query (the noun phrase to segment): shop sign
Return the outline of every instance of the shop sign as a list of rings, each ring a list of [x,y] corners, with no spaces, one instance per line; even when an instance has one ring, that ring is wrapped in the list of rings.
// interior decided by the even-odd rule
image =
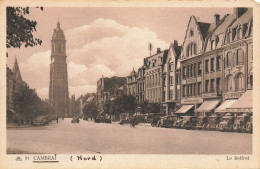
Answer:
[[[191,79],[187,79],[187,83],[192,83],[196,82],[196,78],[189,78]]]
[[[234,93],[229,93],[223,94],[225,100],[227,99],[240,98],[238,97],[242,96],[243,93],[239,93],[238,92]]]
[[[199,97],[197,98],[189,98],[183,99],[181,100],[181,104],[193,104],[202,103],[203,101],[203,99]]]

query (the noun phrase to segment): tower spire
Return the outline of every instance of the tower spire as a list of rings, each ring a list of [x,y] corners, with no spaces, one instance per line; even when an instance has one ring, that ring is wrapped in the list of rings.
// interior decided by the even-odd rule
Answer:
[[[57,29],[60,29],[60,22],[58,20],[57,25]]]
[[[22,79],[19,67],[16,56],[15,55],[15,60],[13,68],[13,72],[15,75],[15,79],[18,80],[22,80]]]

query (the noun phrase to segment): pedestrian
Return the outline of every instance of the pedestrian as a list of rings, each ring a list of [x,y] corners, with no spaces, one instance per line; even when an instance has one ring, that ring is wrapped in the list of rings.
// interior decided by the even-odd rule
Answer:
[[[58,124],[58,118],[57,116],[56,121]]]

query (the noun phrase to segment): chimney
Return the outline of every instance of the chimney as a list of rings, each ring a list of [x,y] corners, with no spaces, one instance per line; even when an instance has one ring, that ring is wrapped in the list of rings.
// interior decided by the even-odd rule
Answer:
[[[177,47],[178,45],[178,41],[176,40],[174,40],[174,47]]]
[[[239,18],[241,16],[246,12],[248,8],[234,8],[234,14],[235,18]]]
[[[214,15],[215,19],[215,25],[217,25],[220,19],[220,15],[218,14],[216,14]]]
[[[159,48],[157,48],[157,54],[160,53],[161,53],[161,49]]]

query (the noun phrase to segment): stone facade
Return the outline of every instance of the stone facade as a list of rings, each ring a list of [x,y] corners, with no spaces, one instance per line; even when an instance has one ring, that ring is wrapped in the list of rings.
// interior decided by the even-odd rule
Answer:
[[[106,101],[110,100],[110,99],[112,96],[113,95],[112,92],[113,91],[117,88],[119,88],[125,85],[126,83],[126,78],[124,77],[117,77],[115,76],[110,78],[104,77],[102,76],[97,82],[97,90],[96,97],[98,108],[100,112],[103,112],[104,105]]]
[[[60,24],[58,21],[57,26],[57,27],[54,31],[52,38],[51,45],[51,55],[50,74],[49,95],[50,104],[52,105],[54,109],[54,113],[58,115],[60,117],[67,117],[69,112],[69,103],[68,82],[67,68],[66,57],[66,43],[65,36],[62,29],[60,28]]]

